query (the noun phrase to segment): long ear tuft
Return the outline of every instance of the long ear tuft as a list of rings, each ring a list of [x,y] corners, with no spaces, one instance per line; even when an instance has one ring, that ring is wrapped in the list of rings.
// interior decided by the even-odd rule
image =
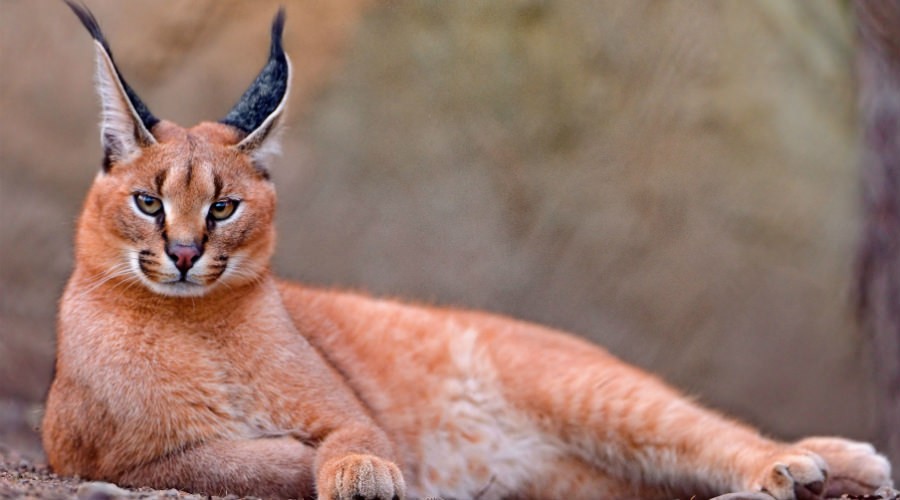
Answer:
[[[291,67],[282,45],[282,38],[285,20],[284,8],[280,7],[274,19],[271,30],[271,47],[268,61],[254,81],[238,102],[220,122],[238,129],[246,135],[236,147],[251,155],[259,168],[264,169],[269,158],[279,152],[277,132],[289,94]]]
[[[141,148],[158,142],[149,130],[161,120],[156,118],[122,77],[114,62],[110,48],[94,16],[86,6],[77,4],[70,0],[64,2],[69,6],[92,36],[95,42],[97,56],[96,83],[102,104],[101,137],[105,155],[104,167],[106,171],[112,163],[127,161],[139,155]]]

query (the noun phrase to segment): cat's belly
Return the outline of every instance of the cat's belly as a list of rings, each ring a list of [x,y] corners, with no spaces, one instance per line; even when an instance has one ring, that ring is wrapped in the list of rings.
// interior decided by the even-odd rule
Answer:
[[[448,378],[434,390],[427,406],[429,415],[419,430],[419,436],[414,445],[417,464],[414,477],[408,479],[412,497],[474,498],[489,499],[518,496],[540,475],[546,473],[548,464],[564,455],[563,444],[540,430],[537,423],[508,403],[502,392],[489,356],[477,343],[478,331],[468,330],[450,340],[449,351],[458,376]]]

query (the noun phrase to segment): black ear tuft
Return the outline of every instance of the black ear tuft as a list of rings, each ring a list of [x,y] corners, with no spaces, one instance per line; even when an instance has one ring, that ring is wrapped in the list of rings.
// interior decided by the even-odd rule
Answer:
[[[106,53],[113,65],[116,76],[121,84],[135,112],[147,130],[151,130],[160,120],[152,114],[146,106],[124,79],[118,69],[114,62],[111,50],[102,32],[96,19],[90,10],[83,4],[77,4],[71,0],[64,0],[89,32],[94,40],[101,44]]]
[[[274,18],[271,30],[271,45],[269,59],[264,67],[251,85],[238,102],[220,122],[234,127],[242,131],[249,136],[265,124],[269,126],[267,121],[281,106],[287,95],[289,84],[290,67],[282,45],[282,38],[285,21],[285,12],[282,6]]]

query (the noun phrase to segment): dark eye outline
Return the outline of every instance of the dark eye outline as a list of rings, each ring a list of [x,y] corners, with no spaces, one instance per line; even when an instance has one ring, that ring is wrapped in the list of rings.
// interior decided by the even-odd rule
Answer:
[[[163,210],[163,204],[161,199],[142,192],[138,192],[133,195],[134,202],[138,209],[143,213],[149,216],[158,216]],[[155,201],[159,206],[155,209],[149,209],[144,203],[151,204]]]
[[[212,220],[219,221],[223,221],[231,217],[235,213],[240,202],[239,200],[228,198],[223,198],[213,203],[209,208],[208,215]],[[213,213],[218,205],[225,213],[219,214]]]

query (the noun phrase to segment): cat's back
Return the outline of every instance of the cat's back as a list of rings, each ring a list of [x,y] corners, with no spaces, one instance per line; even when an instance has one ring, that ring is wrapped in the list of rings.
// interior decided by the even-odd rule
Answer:
[[[595,345],[552,328],[494,313],[450,307],[442,307],[388,298],[375,297],[361,292],[310,287],[279,279],[277,286],[285,307],[299,331],[329,357],[377,358],[376,352],[389,362],[414,362],[424,370],[436,370],[453,361],[453,357],[466,345],[474,349],[486,349],[492,345],[504,345],[504,356],[539,357],[563,348],[570,355],[573,350],[592,356],[604,351]]]

